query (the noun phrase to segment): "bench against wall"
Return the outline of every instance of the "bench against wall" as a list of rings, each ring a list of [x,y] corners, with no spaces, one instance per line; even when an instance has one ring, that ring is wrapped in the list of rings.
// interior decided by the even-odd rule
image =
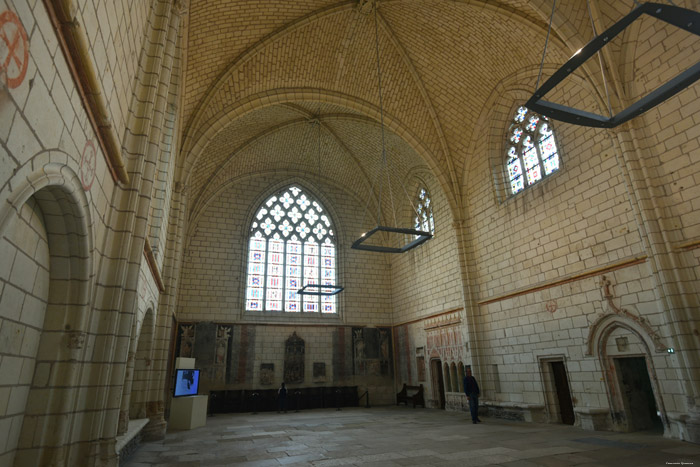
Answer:
[[[421,405],[424,409],[425,407],[423,385],[415,386],[410,386],[404,383],[401,391],[397,395],[397,405],[403,402],[408,406],[408,402],[412,402],[414,409],[417,405]]]

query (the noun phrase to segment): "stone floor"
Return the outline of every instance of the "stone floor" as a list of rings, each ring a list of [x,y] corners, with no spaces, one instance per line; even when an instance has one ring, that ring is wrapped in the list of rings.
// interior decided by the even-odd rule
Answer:
[[[700,445],[662,438],[660,434],[642,432],[627,434],[587,431],[564,425],[538,424],[483,418],[483,424],[473,425],[466,414],[429,409],[397,407],[379,407],[375,408],[320,409],[303,412],[217,415],[207,419],[207,425],[193,430],[170,432],[163,441],[142,444],[125,465],[131,467],[160,466],[216,466],[229,465],[252,466],[304,465],[321,466],[348,465],[379,466],[469,466],[492,465],[527,467],[536,466],[635,466],[700,465]]]

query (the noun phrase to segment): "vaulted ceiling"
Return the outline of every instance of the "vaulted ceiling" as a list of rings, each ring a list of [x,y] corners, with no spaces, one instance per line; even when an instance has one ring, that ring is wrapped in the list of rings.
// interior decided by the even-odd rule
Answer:
[[[182,109],[183,134],[180,167],[193,199],[190,206],[199,206],[222,185],[240,176],[271,170],[289,170],[307,174],[311,179],[319,174],[318,151],[319,127],[309,122],[320,121],[321,151],[320,175],[362,199],[370,195],[381,157],[381,113],[383,109],[390,168],[399,181],[416,169],[432,170],[453,209],[458,209],[469,159],[480,155],[469,153],[479,120],[503,81],[521,74],[523,90],[533,90],[541,60],[553,1],[497,0],[378,0],[377,29],[381,73],[382,107],[379,99],[373,0],[269,0],[263,1],[191,0],[187,27],[184,90]],[[546,58],[546,69],[557,68],[592,37],[588,8],[582,0],[561,0],[557,2]],[[608,26],[631,8],[632,1],[614,2],[621,12],[601,3],[595,12],[602,24]]]

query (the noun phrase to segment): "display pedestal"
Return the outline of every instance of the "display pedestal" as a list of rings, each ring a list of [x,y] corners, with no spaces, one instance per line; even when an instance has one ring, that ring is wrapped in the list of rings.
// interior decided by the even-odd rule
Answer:
[[[189,396],[173,398],[171,404],[170,417],[168,427],[173,429],[188,430],[206,425],[208,395],[197,395],[195,396]]]

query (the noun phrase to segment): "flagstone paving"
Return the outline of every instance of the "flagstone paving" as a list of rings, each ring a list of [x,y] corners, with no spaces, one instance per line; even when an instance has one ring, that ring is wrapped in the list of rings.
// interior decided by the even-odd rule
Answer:
[[[320,409],[293,413],[228,414],[209,417],[206,426],[192,430],[169,432],[164,440],[142,444],[124,465],[131,467],[172,466],[184,467],[195,466],[324,466],[351,465],[376,466],[463,466],[499,465],[512,467],[607,466],[621,467],[632,466],[700,465],[700,445],[665,438],[659,433],[648,432],[624,433],[589,431],[565,425],[527,423],[488,418],[483,418],[483,424],[473,425],[467,414],[431,409],[392,407],[371,408]]]

